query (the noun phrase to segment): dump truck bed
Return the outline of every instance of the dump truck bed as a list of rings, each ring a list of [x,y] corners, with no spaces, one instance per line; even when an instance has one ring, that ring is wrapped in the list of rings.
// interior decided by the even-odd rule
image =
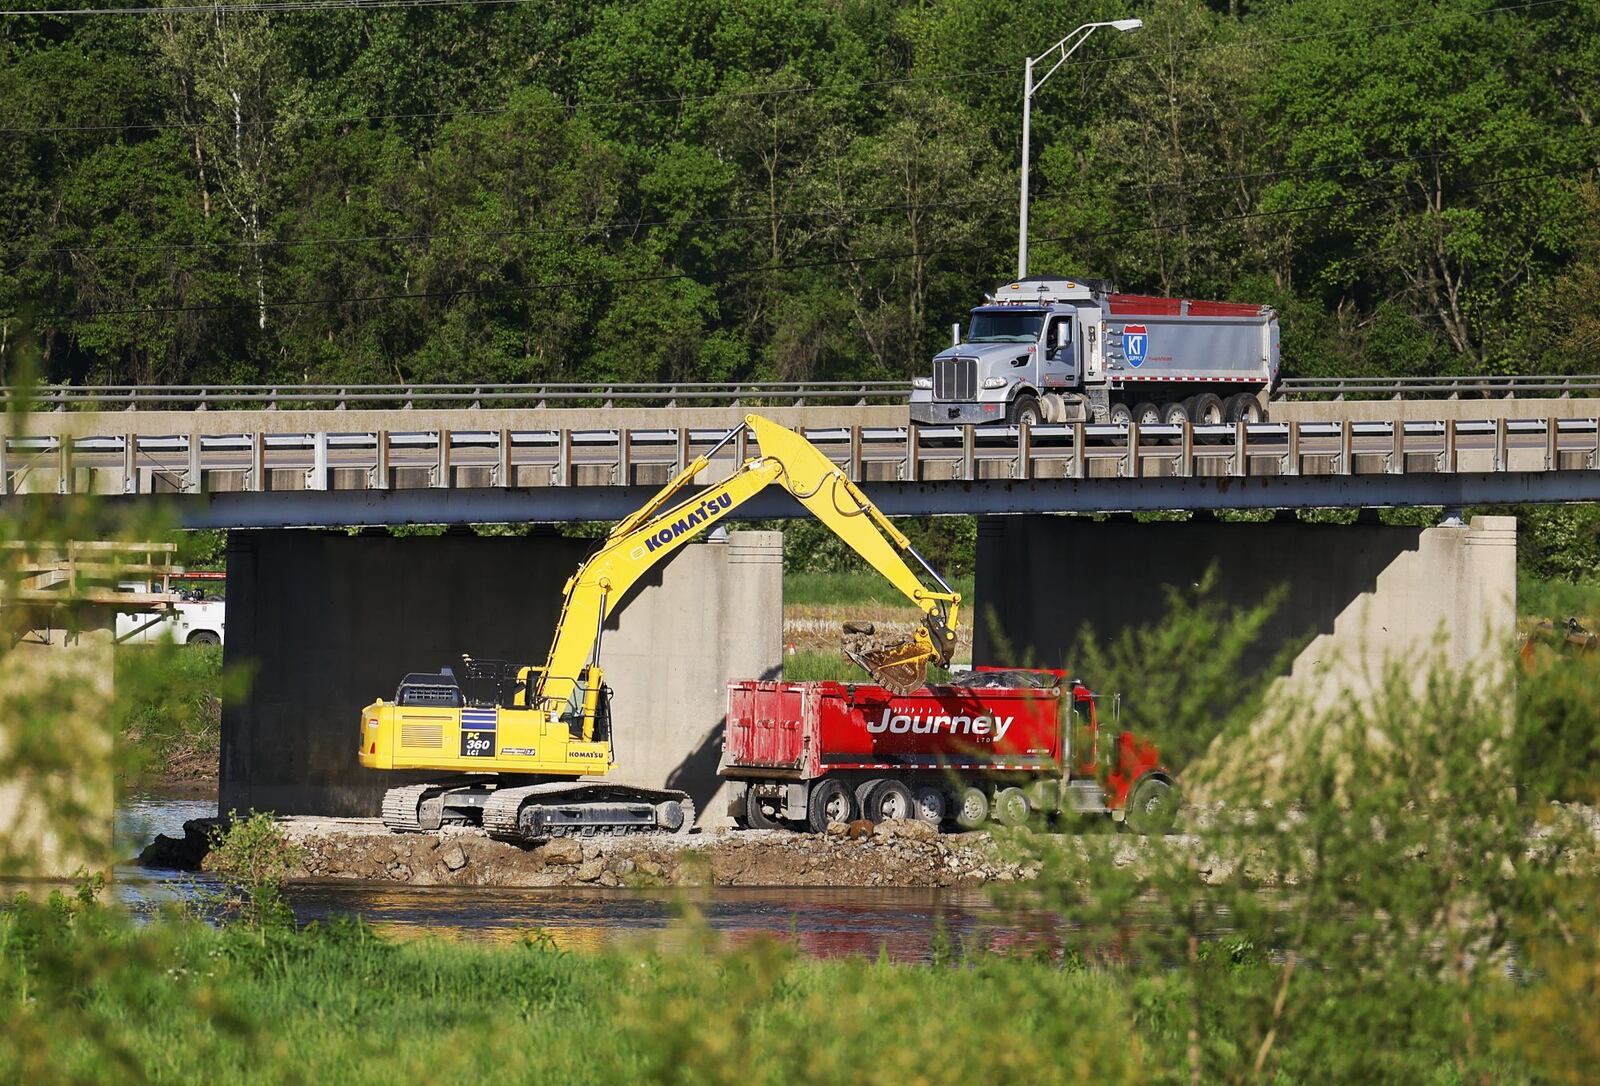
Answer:
[[[998,769],[1043,771],[1060,764],[1063,747],[1063,691],[1058,687],[1000,688],[930,685],[903,696],[876,685],[833,682],[737,681],[730,683],[723,774],[729,778],[780,777],[805,781],[837,770]]]

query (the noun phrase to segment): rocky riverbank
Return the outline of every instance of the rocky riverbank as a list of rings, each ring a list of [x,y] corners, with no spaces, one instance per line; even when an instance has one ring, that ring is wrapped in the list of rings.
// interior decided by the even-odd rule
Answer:
[[[377,820],[299,816],[279,820],[286,837],[300,848],[302,860],[292,876],[295,880],[389,882],[419,886],[505,887],[620,886],[964,887],[1027,880],[1038,874],[1038,864],[1011,858],[987,832],[939,834],[920,821],[837,824],[826,834],[739,830],[698,832],[683,836],[561,838],[530,847],[497,841],[476,828],[448,827],[432,833],[393,834]],[[1118,869],[1170,863],[1172,848],[1188,855],[1191,873],[1198,881],[1215,886],[1241,877],[1254,884],[1269,885],[1282,881],[1273,868],[1280,855],[1254,848],[1235,854],[1207,841],[1203,813],[1187,833],[1152,839],[1126,833],[1050,834],[1040,842]],[[185,822],[183,838],[159,837],[138,858],[145,867],[203,871],[216,818]],[[1591,846],[1580,848],[1568,859],[1593,870],[1600,862],[1600,812],[1587,806],[1554,807],[1557,817]],[[1530,852],[1549,847],[1550,826],[1530,834]]]
[[[528,848],[492,839],[478,829],[448,827],[435,833],[393,834],[375,820],[305,817],[280,820],[286,836],[300,848],[303,859],[293,878],[314,881],[386,881],[419,886],[536,887],[585,885],[640,886],[960,887],[1029,878],[1035,870],[1004,859],[988,833],[941,835],[919,822],[903,820],[835,826],[824,836],[773,831],[723,831],[682,836],[563,838]],[[202,819],[186,823],[184,839],[158,838],[140,858],[146,866],[204,870],[208,836],[216,820]]]

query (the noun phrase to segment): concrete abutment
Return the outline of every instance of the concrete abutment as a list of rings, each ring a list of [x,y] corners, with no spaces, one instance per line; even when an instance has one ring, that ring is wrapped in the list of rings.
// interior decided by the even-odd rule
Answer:
[[[1304,644],[1275,691],[1323,705],[1345,694],[1366,694],[1391,663],[1421,668],[1440,657],[1452,668],[1488,670],[1505,667],[1516,624],[1516,534],[1514,517],[1481,516],[1462,526],[1319,525],[1288,521],[1265,523],[1096,521],[1085,516],[990,517],[980,523],[974,617],[974,662],[1013,663],[1004,656],[1029,656],[1042,666],[1075,666],[1067,656],[1087,623],[1102,640],[1165,619],[1170,589],[1189,590],[1214,568],[1216,597],[1232,607],[1254,607],[1281,585],[1285,595],[1243,664],[1254,674],[1271,667],[1286,645]]]
[[[356,758],[359,710],[378,696],[391,697],[404,673],[457,665],[461,654],[542,664],[559,615],[562,586],[595,543],[553,534],[498,538],[461,534],[404,538],[311,531],[234,532],[229,545],[227,665],[244,668],[252,676],[248,692],[224,704],[219,809],[375,816],[385,788],[427,775],[361,769]],[[643,580],[606,625],[602,660],[613,695],[617,765],[609,780],[679,788],[693,795],[704,825],[726,820],[725,786],[716,775],[729,678],[776,677],[781,666],[782,536],[777,532],[731,532],[724,539],[687,545]]]

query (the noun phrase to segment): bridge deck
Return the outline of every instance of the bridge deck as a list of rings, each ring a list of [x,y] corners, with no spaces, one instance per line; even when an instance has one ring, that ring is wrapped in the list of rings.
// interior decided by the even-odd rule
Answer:
[[[1594,500],[1600,449],[1600,420],[1589,418],[1500,419],[1475,420],[1279,422],[1246,425],[1121,427],[1078,423],[1021,429],[851,425],[800,426],[809,438],[891,511],[940,513],[1487,503]],[[726,433],[721,425],[638,428],[323,430],[300,433],[271,432],[12,436],[0,440],[0,495],[94,493],[129,498],[178,495],[186,523],[223,526],[386,523],[428,521],[613,519],[631,510],[644,489],[660,485]],[[698,482],[710,483],[757,450],[743,431]],[[746,516],[788,516],[790,503],[762,500],[747,507]]]

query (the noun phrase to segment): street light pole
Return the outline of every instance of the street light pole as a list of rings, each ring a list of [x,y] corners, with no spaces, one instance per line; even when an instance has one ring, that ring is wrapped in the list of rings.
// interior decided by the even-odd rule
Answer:
[[[1028,57],[1025,64],[1021,160],[1018,259],[1018,279],[1026,277],[1028,269],[1028,218],[1031,121],[1031,97],[1058,70],[1071,54],[1099,27],[1110,26],[1122,32],[1136,31],[1144,25],[1140,19],[1122,19],[1105,22],[1093,22],[1079,27],[1037,57]],[[1035,83],[1033,77],[1035,65],[1050,58],[1054,54],[1058,54],[1054,65]]]

